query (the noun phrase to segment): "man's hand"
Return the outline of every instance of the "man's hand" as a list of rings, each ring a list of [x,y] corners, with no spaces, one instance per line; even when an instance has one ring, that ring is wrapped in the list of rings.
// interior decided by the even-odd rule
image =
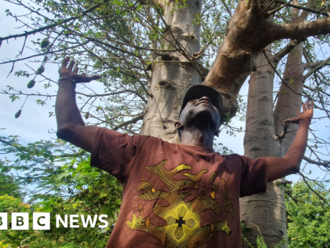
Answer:
[[[79,70],[77,66],[73,69],[75,62],[73,59],[69,64],[70,58],[68,57],[63,60],[62,65],[59,69],[60,79],[64,81],[60,85],[57,96],[55,108],[56,112],[57,124],[57,133],[58,137],[71,143],[87,151],[91,152],[95,137],[97,132],[99,128],[91,126],[86,126],[80,114],[80,112],[77,106],[75,96],[75,90],[72,81],[78,83],[89,82],[93,80],[100,79],[102,76],[94,76],[88,77],[84,74],[77,74]]]
[[[312,100],[311,102],[305,101],[307,102],[303,104],[303,109],[302,113],[299,113],[299,111],[297,111],[297,117],[291,118],[284,121],[285,124],[290,123],[295,123],[299,124],[303,122],[309,125],[313,116],[313,107],[314,103]]]
[[[284,177],[290,174],[293,174],[299,172],[301,162],[303,158],[305,151],[307,143],[309,125],[313,116],[313,101],[309,102],[308,101],[303,105],[303,109],[302,113],[297,112],[298,116],[290,119],[284,120],[286,125],[290,123],[295,123],[300,124],[294,139],[287,152],[282,158],[276,157],[267,157],[266,159],[268,167],[268,182]]]
[[[76,83],[81,83],[88,82],[102,78],[103,77],[96,75],[87,77],[85,73],[80,75],[81,74],[78,74],[79,69],[77,65],[76,65],[74,69],[73,68],[75,64],[75,61],[73,60],[70,61],[70,59],[70,57],[67,57],[63,60],[62,65],[59,69],[60,78],[65,77],[67,77],[71,82],[71,80],[75,82]],[[69,66],[67,66],[69,61]]]

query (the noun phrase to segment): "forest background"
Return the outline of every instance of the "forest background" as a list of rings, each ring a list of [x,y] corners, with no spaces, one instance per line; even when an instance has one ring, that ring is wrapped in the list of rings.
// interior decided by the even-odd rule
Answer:
[[[1,29],[1,50],[2,64],[0,68],[2,81],[0,137],[2,146],[1,157],[1,211],[7,212],[20,211],[34,211],[51,212],[53,217],[57,214],[109,214],[109,223],[114,223],[120,206],[121,187],[114,178],[89,166],[89,154],[56,139],[56,129],[53,106],[57,89],[58,64],[64,56],[69,55],[79,60],[83,72],[101,74],[104,79],[77,87],[79,106],[87,123],[107,127],[132,134],[140,132],[146,104],[151,99],[150,77],[153,67],[177,63],[171,52],[175,44],[171,47],[163,41],[166,28],[162,18],[164,11],[142,1],[22,1],[3,1],[4,11],[1,15],[1,23],[7,23]],[[297,58],[297,45],[303,44],[301,63],[305,65],[304,72],[306,89],[302,92],[304,100],[313,98],[320,107],[315,112],[308,152],[309,163],[304,162],[303,181],[309,182],[308,187],[300,183],[292,190],[288,185],[287,196],[288,243],[284,234],[276,240],[278,246],[322,246],[329,243],[330,238],[325,226],[329,222],[328,155],[327,145],[329,137],[328,126],[329,80],[327,68],[329,53],[329,35],[312,36],[302,41],[285,39],[272,44],[271,50],[264,50],[268,56],[263,58],[273,72],[274,86],[272,96],[276,103],[279,94],[297,90],[293,85],[291,89],[279,89],[285,84],[294,85],[296,79],[284,78],[288,52]],[[225,39],[229,21],[241,1],[201,1],[204,11],[191,20],[195,26],[201,26],[201,45],[194,56],[199,62],[194,65],[199,77],[205,78],[212,65],[220,45]],[[0,239],[4,246],[37,247],[103,247],[111,232],[111,224],[109,229],[54,229],[50,232],[17,232],[11,231],[1,232]],[[238,110],[235,117],[223,125],[216,148],[222,154],[233,152],[244,155],[243,143],[248,87],[247,79],[237,98]],[[321,1],[297,1],[286,3],[279,1],[271,1],[262,6],[264,13],[274,11],[276,23],[290,23],[292,17],[297,9],[306,16],[306,21],[313,21],[328,15],[329,3]],[[263,230],[260,234],[255,227],[243,225],[244,232],[253,233],[248,242],[258,246],[264,245]],[[154,110],[159,113],[156,122],[161,130],[167,120],[159,106]],[[169,16],[188,7],[190,1],[177,1],[178,5]],[[282,58],[271,66],[267,60],[281,53]],[[171,81],[159,80],[162,88],[171,88]],[[251,69],[248,74],[261,68],[249,61]],[[193,40],[194,33],[183,34],[185,40]],[[96,20],[108,26],[106,30],[96,26]],[[287,181],[282,181],[277,184],[282,192]],[[52,26],[48,29],[33,31],[44,26]],[[24,31],[32,31],[26,40]],[[297,176],[286,179],[296,182]],[[14,66],[7,60],[17,61]],[[17,38],[14,34],[24,34]]]

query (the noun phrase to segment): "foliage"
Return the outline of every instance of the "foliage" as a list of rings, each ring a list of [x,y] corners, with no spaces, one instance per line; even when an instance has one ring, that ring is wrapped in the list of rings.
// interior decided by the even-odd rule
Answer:
[[[243,244],[246,244],[248,247],[253,248],[267,248],[267,245],[265,243],[260,231],[259,227],[257,225],[256,227],[260,234],[260,237],[258,234],[256,241],[257,246],[256,247],[251,244],[248,239],[244,237],[244,233],[247,232],[248,232],[252,229],[250,228],[252,227],[246,226],[244,222],[241,222],[241,226],[242,236]]]
[[[16,198],[20,198],[22,197],[21,195],[20,188],[18,183],[12,175],[9,175],[3,172],[1,169],[5,169],[0,166],[0,196],[7,195],[12,196]],[[1,164],[1,160],[0,162]]]
[[[8,223],[10,223],[11,219],[11,213],[14,212],[30,212],[30,210],[31,206],[27,204],[23,203],[21,199],[6,195],[2,195],[1,197],[0,195],[0,212],[7,212],[8,214]],[[0,241],[2,246],[6,247],[6,245],[11,245],[15,247],[19,247],[21,242],[25,239],[29,237],[30,233],[29,231],[21,231],[19,232],[11,230],[7,230],[9,231],[1,231],[0,234]]]
[[[11,245],[16,247],[26,242],[32,247],[104,247],[109,237],[117,217],[121,201],[121,195],[122,187],[116,179],[108,174],[90,166],[90,158],[86,153],[60,141],[53,142],[43,141],[23,146],[16,137],[5,138],[1,136],[2,144],[0,151],[7,153],[8,157],[5,161],[1,160],[1,171],[14,171],[18,173],[16,180],[29,191],[28,198],[29,205],[23,203],[21,199],[6,195],[0,197],[0,212],[30,212],[30,219],[33,212],[51,212],[51,231],[35,231],[31,230],[17,232],[9,230],[1,233],[0,240],[3,244]],[[108,215],[108,227],[103,229],[90,227],[75,229],[55,227],[55,215],[63,216],[71,214],[86,215],[98,215],[103,214]],[[16,158],[8,159],[12,153]]]
[[[303,182],[302,181],[295,183],[293,187],[287,186],[286,203],[288,229],[289,247],[325,247],[330,244],[330,235],[329,231],[330,215],[330,208],[329,204],[330,200],[330,191],[326,189],[324,184],[316,183],[309,183],[314,192],[312,192],[308,186]],[[327,202],[325,202],[316,194],[319,194]]]

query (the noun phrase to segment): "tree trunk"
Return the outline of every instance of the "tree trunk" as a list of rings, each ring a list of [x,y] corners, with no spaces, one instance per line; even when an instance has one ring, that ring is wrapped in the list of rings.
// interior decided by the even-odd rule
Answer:
[[[281,156],[281,147],[278,141],[274,139],[275,132],[273,112],[273,88],[274,72],[264,55],[260,55],[257,64],[257,70],[251,74],[251,78],[249,82],[248,104],[247,108],[246,125],[246,132],[244,140],[245,156],[253,158],[272,156]],[[284,192],[276,185],[276,181],[268,184],[267,192],[242,198],[240,201],[241,210],[241,219],[246,225],[251,227],[251,230],[243,233],[243,235],[252,245],[256,245],[257,236],[262,236],[268,247],[272,247],[279,243],[282,239],[286,237],[286,221],[284,199]],[[271,57],[270,52],[267,52],[268,56]],[[243,247],[249,247],[246,243]]]
[[[184,56],[178,52],[169,54],[165,54],[156,61],[152,66],[150,93],[147,106],[147,111],[144,117],[141,134],[154,136],[174,143],[178,143],[178,138],[173,124],[177,121],[183,98],[188,88],[192,85],[201,83],[201,79],[199,75]],[[166,49],[177,42],[186,49],[186,52],[191,55],[200,50],[200,27],[194,19],[197,14],[200,14],[202,7],[202,0],[190,0],[186,2],[186,7],[180,8],[181,7],[172,0],[168,5],[161,6],[164,8],[164,16],[168,29],[163,33],[164,37],[162,41],[162,47]]]
[[[272,156],[283,157],[292,142],[294,137],[294,133],[286,133],[285,138],[280,140],[275,137],[283,132],[284,124],[284,120],[295,116],[297,111],[301,109],[301,95],[304,82],[303,71],[304,69],[302,61],[303,45],[301,42],[289,53],[285,68],[283,78],[288,86],[282,83],[277,96],[278,98],[275,110],[273,113],[273,88],[274,72],[264,56],[257,61],[264,67],[258,67],[257,71],[251,74],[246,125],[246,133],[244,143],[245,151],[245,155],[252,158]],[[286,216],[285,207],[284,190],[279,187],[281,179],[268,184],[267,192],[263,194],[259,194],[247,197],[241,199],[241,218],[247,225],[252,227],[252,230],[243,234],[249,241],[252,245],[256,245],[256,240],[257,236],[262,236],[268,247],[287,247],[287,244],[282,241],[286,238]],[[293,10],[291,23],[298,23],[303,21],[307,16],[305,13],[298,16],[299,10]],[[298,125],[291,125],[288,130],[289,132],[297,129]],[[274,63],[275,56],[267,55]],[[293,4],[299,4],[296,0]],[[259,230],[253,226],[258,226]],[[276,68],[275,63],[272,67]]]
[[[283,80],[289,85],[282,84],[278,93],[278,101],[276,105],[275,112],[275,128],[277,134],[281,134],[283,130],[283,123],[285,119],[291,118],[297,114],[297,111],[301,111],[301,107],[302,99],[301,95],[303,91],[304,79],[303,75],[304,69],[303,62],[302,64],[303,44],[299,43],[295,48],[288,56],[284,73]],[[294,130],[297,130],[298,126],[297,124],[293,124],[288,127],[285,137],[281,142],[282,148],[282,155],[284,155],[288,149],[294,138],[295,134]],[[290,90],[288,86],[295,90],[294,91]],[[296,91],[297,93],[293,92]]]

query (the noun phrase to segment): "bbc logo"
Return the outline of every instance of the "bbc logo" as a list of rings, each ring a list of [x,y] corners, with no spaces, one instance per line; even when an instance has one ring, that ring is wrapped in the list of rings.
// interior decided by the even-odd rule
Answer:
[[[80,228],[82,223],[82,228],[89,228],[87,227],[95,228],[98,223],[98,228],[106,228],[109,224],[107,215],[93,215],[95,216],[87,215],[88,216],[73,214],[75,215],[64,215],[63,218],[60,215],[56,215],[55,218],[56,228],[61,228],[61,224],[65,228]],[[11,213],[11,230],[29,230],[29,213],[20,213],[14,212],[16,213]],[[38,213],[33,213],[33,230],[50,230],[50,213],[40,212]],[[8,213],[0,213],[0,230],[8,230]],[[81,223],[78,222],[80,217]]]
[[[11,229],[14,230],[29,230],[29,213],[22,213],[14,212],[12,213],[11,214]],[[50,213],[46,213],[45,212],[41,213],[33,213],[33,230],[50,230]],[[8,213],[0,213],[0,230],[7,230],[8,228]]]

